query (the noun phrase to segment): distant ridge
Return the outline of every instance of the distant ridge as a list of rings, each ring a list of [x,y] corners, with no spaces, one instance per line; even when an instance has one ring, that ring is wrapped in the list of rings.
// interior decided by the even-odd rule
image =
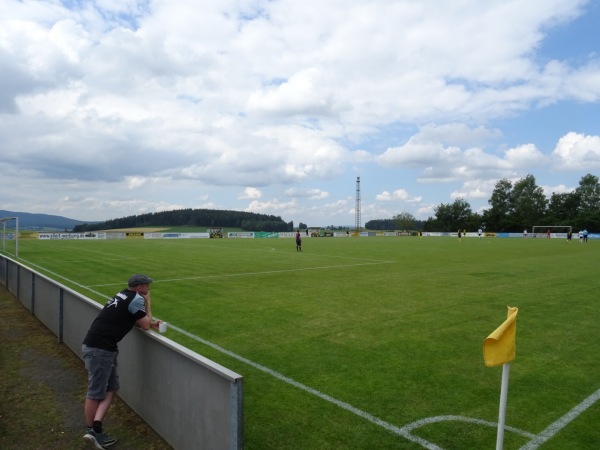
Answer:
[[[0,218],[9,217],[19,217],[19,230],[31,230],[38,231],[49,230],[71,231],[74,226],[91,222],[86,222],[55,215],[41,214],[35,214],[23,212],[17,212],[4,210],[0,210]]]

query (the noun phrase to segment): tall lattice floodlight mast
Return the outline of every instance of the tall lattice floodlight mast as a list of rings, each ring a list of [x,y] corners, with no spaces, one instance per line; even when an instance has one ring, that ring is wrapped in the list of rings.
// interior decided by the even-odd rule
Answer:
[[[357,177],[356,184],[356,194],[355,217],[355,228],[356,232],[360,232],[361,224],[361,210],[360,187],[360,177]]]

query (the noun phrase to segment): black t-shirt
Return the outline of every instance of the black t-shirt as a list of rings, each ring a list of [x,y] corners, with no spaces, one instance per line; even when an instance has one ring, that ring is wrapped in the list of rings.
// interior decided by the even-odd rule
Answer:
[[[116,294],[112,299],[111,298],[100,312],[92,324],[83,342],[84,345],[94,348],[99,348],[111,351],[116,351],[119,347],[117,345],[123,338],[133,327],[138,320],[146,316],[145,304],[142,297],[134,291],[126,289]]]

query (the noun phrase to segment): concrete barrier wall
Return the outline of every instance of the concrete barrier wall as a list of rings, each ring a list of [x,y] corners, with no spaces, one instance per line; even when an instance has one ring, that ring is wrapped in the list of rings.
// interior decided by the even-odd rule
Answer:
[[[200,449],[229,450],[243,448],[243,377],[153,331],[144,331],[134,328],[119,345],[119,369],[121,385],[119,396],[144,420],[176,450]],[[92,300],[4,255],[0,255],[0,282],[33,314],[81,359],[81,342],[102,306]]]

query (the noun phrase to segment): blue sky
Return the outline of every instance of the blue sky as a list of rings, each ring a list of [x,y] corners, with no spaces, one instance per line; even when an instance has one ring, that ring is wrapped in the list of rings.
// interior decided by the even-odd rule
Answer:
[[[180,208],[209,208],[241,210],[280,216],[285,220],[316,226],[354,224],[356,179],[361,178],[361,221],[390,218],[404,210],[423,220],[433,215],[435,206],[463,197],[477,213],[483,211],[498,179],[518,180],[531,173],[547,194],[572,191],[585,174],[600,175],[600,2],[580,0],[470,0],[452,1],[372,0],[294,1],[290,0],[32,1],[0,0],[0,209],[61,215],[81,220],[100,220]]]

